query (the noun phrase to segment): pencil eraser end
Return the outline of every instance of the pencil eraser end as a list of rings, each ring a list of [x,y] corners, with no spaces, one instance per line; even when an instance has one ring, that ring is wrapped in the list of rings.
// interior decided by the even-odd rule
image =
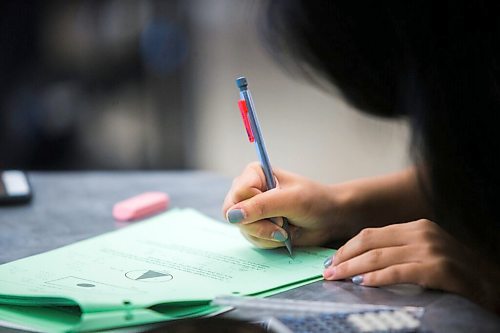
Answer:
[[[236,84],[239,89],[242,90],[246,89],[248,85],[247,80],[245,77],[240,77],[236,79]]]
[[[170,200],[168,194],[161,192],[147,192],[119,202],[114,205],[113,210],[113,217],[119,221],[129,221],[138,220],[154,214],[158,213],[167,209]]]

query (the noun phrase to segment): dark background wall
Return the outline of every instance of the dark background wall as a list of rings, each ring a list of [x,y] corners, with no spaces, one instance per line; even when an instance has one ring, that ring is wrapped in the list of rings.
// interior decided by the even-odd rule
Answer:
[[[132,1],[92,0],[50,1],[0,1],[0,168],[49,169],[139,169],[182,168],[186,166],[184,129],[189,117],[184,90],[190,50],[186,8],[178,1]]]
[[[175,169],[192,168],[210,170],[232,177],[240,173],[245,164],[257,158],[253,147],[248,143],[236,104],[239,95],[233,80],[241,74],[248,77],[273,165],[325,182],[335,182],[397,170],[408,164],[406,149],[408,138],[407,124],[370,117],[357,112],[338,95],[323,91],[287,74],[266,53],[256,35],[259,13],[264,0],[58,0],[34,1],[0,0],[0,169],[17,168],[36,170],[135,169]]]

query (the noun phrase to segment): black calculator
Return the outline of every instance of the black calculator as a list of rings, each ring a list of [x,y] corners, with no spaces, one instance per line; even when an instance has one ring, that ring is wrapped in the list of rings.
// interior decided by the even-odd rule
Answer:
[[[361,304],[315,301],[272,298],[264,298],[233,296],[222,296],[216,298],[212,303],[241,310],[245,313],[251,313],[259,319],[253,322],[264,328],[267,332],[282,333],[314,333],[318,332],[345,333],[408,333],[412,332],[429,333],[431,332],[422,328],[420,319],[424,312],[424,308],[411,306],[390,306],[370,304]]]
[[[357,313],[292,313],[284,315],[278,315],[261,322],[268,332],[283,333],[311,333],[309,332],[327,333],[396,333],[425,332],[421,328],[417,314],[404,310],[398,310],[386,309],[388,310],[370,311],[365,311]]]

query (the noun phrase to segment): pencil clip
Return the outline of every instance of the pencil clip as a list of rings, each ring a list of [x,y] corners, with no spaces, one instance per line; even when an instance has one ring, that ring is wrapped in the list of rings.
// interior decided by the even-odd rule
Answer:
[[[246,101],[242,99],[238,101],[238,104],[240,111],[248,137],[248,138],[250,142],[254,142],[255,140],[251,127],[251,125],[248,116],[248,109],[246,105]]]

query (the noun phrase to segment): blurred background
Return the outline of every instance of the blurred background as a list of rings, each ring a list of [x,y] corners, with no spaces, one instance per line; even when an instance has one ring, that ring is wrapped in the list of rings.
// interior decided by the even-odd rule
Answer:
[[[257,37],[256,18],[263,3],[249,0],[143,0],[78,0],[46,1],[1,1],[0,9],[0,169],[19,168],[30,170],[141,170],[201,169],[214,171],[232,177],[240,173],[244,166],[257,158],[253,147],[248,143],[237,106],[238,91],[233,80],[238,76],[246,75],[253,95],[272,164],[323,182],[335,182],[394,171],[408,165],[408,126],[402,121],[388,121],[364,115],[351,107],[337,94],[324,92],[302,80],[288,76],[266,52]]]

